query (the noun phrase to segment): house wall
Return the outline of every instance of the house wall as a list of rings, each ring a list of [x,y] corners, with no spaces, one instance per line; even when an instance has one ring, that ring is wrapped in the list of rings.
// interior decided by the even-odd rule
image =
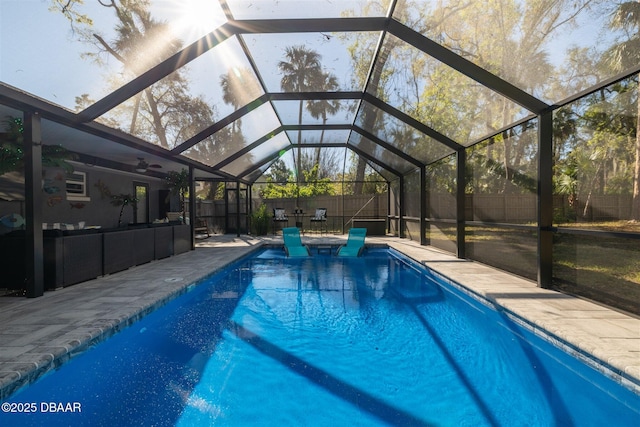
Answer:
[[[66,180],[65,173],[61,169],[45,168],[43,180],[43,199],[42,214],[43,222],[50,223],[56,223],[77,224],[83,220],[87,225],[100,226],[104,228],[112,228],[117,226],[120,208],[112,205],[109,198],[101,194],[100,188],[95,185],[100,183],[108,188],[112,194],[134,194],[133,182],[149,184],[149,222],[159,218],[160,190],[168,188],[163,179],[148,176],[108,170],[103,168],[87,166],[83,164],[74,164],[74,171],[86,173],[88,200],[84,201],[68,200],[66,194]],[[12,200],[0,200],[0,217],[12,213],[18,213],[24,217],[24,181],[17,180],[13,177],[0,176],[2,192],[0,198],[11,198]],[[130,205],[123,210],[122,226],[133,222],[133,209]],[[12,230],[0,225],[0,235]]]

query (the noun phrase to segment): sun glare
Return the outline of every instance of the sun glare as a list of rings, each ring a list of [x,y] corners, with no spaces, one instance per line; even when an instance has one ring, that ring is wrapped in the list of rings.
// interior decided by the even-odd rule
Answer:
[[[176,25],[176,30],[182,39],[192,41],[205,35],[226,22],[225,16],[221,9],[218,1],[214,0],[182,0],[173,2],[171,21]]]

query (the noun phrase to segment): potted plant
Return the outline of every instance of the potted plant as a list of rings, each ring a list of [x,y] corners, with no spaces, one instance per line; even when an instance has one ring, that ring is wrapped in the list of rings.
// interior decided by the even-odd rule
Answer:
[[[255,210],[251,214],[251,226],[253,231],[257,236],[266,235],[268,232],[268,227],[269,221],[271,217],[267,209],[267,206],[263,203]]]
[[[125,207],[130,205],[135,208],[138,199],[130,194],[113,194],[107,185],[102,182],[99,179],[95,186],[100,191],[102,199],[108,198],[112,206],[121,207],[118,220],[117,226],[120,227],[121,225],[123,213]]]
[[[134,206],[137,202],[137,198],[136,198],[130,194],[120,194],[116,195],[111,195],[111,204],[116,207],[120,206],[121,208],[119,214],[118,222],[117,226],[120,227],[121,225],[124,208],[129,205]]]

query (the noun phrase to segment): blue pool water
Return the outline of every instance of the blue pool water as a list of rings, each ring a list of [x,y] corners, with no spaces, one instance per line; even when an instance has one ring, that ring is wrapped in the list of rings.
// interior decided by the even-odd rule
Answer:
[[[388,250],[375,250],[358,259],[344,259],[318,254],[309,259],[286,259],[280,250],[265,250],[238,262],[118,334],[81,355],[3,403],[24,409],[33,404],[34,413],[0,413],[0,426],[385,426],[605,426],[640,426],[640,397],[528,332],[497,311],[487,307]]]

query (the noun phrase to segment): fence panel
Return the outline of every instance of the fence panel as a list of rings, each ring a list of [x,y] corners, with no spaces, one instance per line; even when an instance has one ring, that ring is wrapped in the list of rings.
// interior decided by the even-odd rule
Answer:
[[[267,206],[268,211],[271,212],[276,208],[283,208],[289,216],[293,218],[293,212],[297,209],[302,209],[304,213],[304,222],[306,228],[308,225],[308,218],[314,215],[316,208],[326,208],[329,230],[335,232],[342,232],[343,227],[349,227],[350,221],[353,217],[361,219],[376,218],[387,218],[387,194],[377,194],[375,195],[322,196],[306,198],[266,199],[253,198],[252,202],[252,206],[254,210],[263,203]]]
[[[467,209],[467,213],[471,213],[471,218],[467,218],[477,221],[514,223],[533,222],[537,221],[537,195],[503,194],[497,195],[467,195],[467,204],[471,206],[471,209]]]
[[[428,201],[429,205],[429,212],[427,216],[437,219],[456,219],[456,207],[457,205],[455,196],[450,194],[431,194]]]

